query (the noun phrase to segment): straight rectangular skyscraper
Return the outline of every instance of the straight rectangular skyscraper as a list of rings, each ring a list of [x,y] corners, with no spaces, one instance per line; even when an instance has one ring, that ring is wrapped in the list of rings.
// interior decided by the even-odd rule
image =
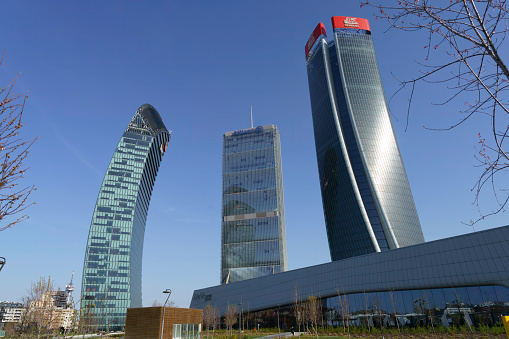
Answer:
[[[287,270],[286,246],[281,156],[279,132],[276,126],[269,125],[248,129],[225,133],[223,137],[223,193],[222,204],[221,283],[225,284],[277,273]]]
[[[368,21],[360,18],[344,17],[333,17],[334,39],[327,42],[324,25],[319,23],[305,46],[315,141],[323,206],[331,259],[335,260],[412,245],[425,242],[407,176],[393,129],[379,71]]]

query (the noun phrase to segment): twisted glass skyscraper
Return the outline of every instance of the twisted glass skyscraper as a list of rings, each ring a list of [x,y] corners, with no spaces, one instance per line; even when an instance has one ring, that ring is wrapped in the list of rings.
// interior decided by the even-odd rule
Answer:
[[[170,140],[170,133],[166,128],[158,112],[151,105],[145,104],[138,109],[123,134],[110,162],[99,192],[91,223],[85,257],[81,295],[81,310],[83,319],[91,326],[106,330],[121,329],[124,323],[127,307],[142,307],[142,291],[141,287],[142,257],[145,227],[152,190],[160,163]]]
[[[252,278],[278,273],[287,270],[285,224],[281,156],[279,132],[276,126],[270,125],[225,133],[223,137],[223,183],[222,238],[221,283],[226,284]]]
[[[324,213],[331,258],[335,260],[402,247],[425,242],[410,187],[392,125],[379,71],[368,21],[360,18],[344,17],[333,17],[334,39],[326,41],[326,33],[323,23],[318,25],[305,46],[316,150]]]

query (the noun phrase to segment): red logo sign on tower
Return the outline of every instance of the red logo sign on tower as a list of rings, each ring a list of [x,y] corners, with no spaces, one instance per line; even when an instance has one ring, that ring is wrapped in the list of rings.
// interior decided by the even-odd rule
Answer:
[[[344,23],[345,27],[349,27],[358,28],[359,26],[358,22],[355,20],[358,18],[346,17],[344,21]]]
[[[370,30],[369,23],[367,19],[351,17],[341,16],[335,16],[331,18],[333,27],[334,29],[339,28],[364,29],[363,30],[371,31]]]

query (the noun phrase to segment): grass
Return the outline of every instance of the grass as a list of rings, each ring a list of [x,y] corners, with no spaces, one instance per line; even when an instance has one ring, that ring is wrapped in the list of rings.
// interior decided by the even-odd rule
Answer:
[[[343,327],[330,328],[332,327],[318,328],[319,339],[344,339],[348,338],[352,339],[356,338],[375,339],[440,339],[444,338],[451,339],[478,339],[507,338],[504,328],[500,323],[492,327],[484,326],[473,327],[473,334],[467,326],[453,326],[446,328],[439,326],[435,326],[434,330],[430,327],[411,327],[401,328],[401,332],[398,332],[397,328],[385,328],[380,331],[380,328],[354,327],[350,327],[350,337],[347,333],[343,333]],[[254,339],[279,333],[277,328],[264,328],[259,331],[249,330],[243,331],[242,335],[242,339]],[[223,330],[215,330],[214,339],[238,339],[238,331],[234,330],[232,336],[227,335],[229,331]],[[206,331],[202,331],[202,339],[212,339],[212,331],[208,337]],[[302,339],[312,339],[317,338],[312,335],[301,335]],[[280,332],[288,332],[288,328]]]

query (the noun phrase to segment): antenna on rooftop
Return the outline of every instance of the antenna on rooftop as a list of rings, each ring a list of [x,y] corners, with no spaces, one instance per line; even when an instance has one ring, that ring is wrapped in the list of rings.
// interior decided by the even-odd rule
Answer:
[[[252,104],[251,106],[251,128],[253,128],[253,123],[252,108]]]

